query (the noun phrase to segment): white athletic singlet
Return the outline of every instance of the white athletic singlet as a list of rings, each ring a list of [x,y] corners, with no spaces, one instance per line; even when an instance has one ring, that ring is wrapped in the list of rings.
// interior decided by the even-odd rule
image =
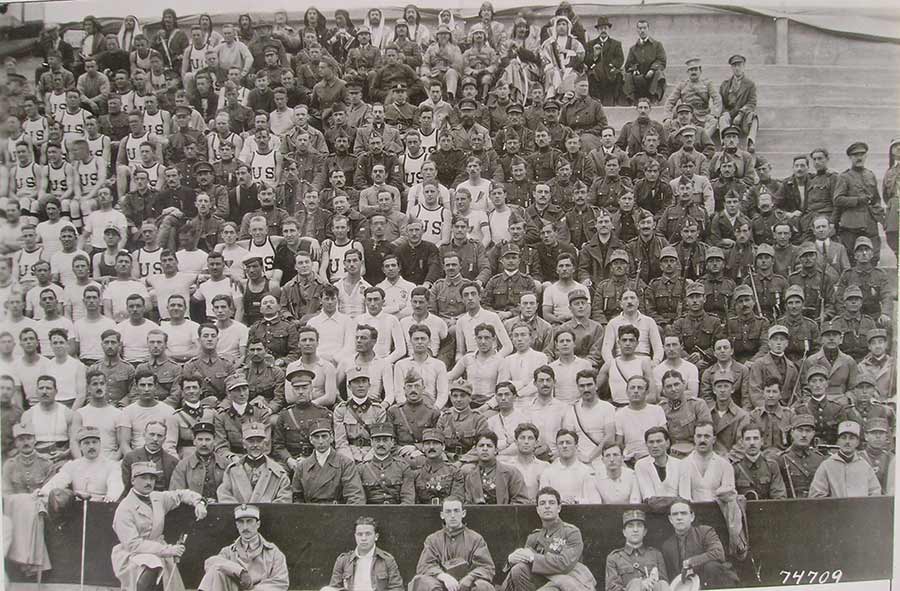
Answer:
[[[88,143],[89,151],[94,157],[104,158],[104,139],[108,136],[100,135],[95,139],[85,138]]]
[[[48,163],[45,168],[47,175],[47,181],[50,193],[57,198],[61,197],[69,189],[68,182],[68,164],[64,162],[60,167],[54,169],[53,165]]]
[[[250,159],[250,167],[253,180],[257,182],[261,182],[274,188],[277,182],[276,175],[276,166],[275,151],[273,148],[270,152],[263,154],[257,151],[253,152]]]
[[[162,115],[162,110],[158,110],[155,114],[151,115],[145,111],[143,117],[143,127],[146,132],[155,134],[157,136],[161,137],[165,135],[165,127]]]
[[[106,166],[101,157],[94,156],[86,163],[78,160],[75,165],[75,173],[81,190],[81,194],[85,195],[96,189],[99,184],[100,173],[101,167]]]
[[[38,190],[37,183],[37,164],[33,161],[25,166],[17,164],[15,170],[15,185],[16,193],[31,193],[36,195]]]
[[[435,209],[429,209],[420,203],[415,206],[413,214],[413,218],[423,223],[424,229],[422,239],[438,246],[441,244],[442,231],[444,220],[444,208],[441,204]]]
[[[609,385],[612,401],[618,404],[627,404],[629,400],[626,389],[627,385],[627,380],[631,377],[637,375],[641,375],[643,357],[638,356],[629,361],[625,361],[620,357],[615,358],[615,361],[609,371]]]
[[[50,111],[47,115],[53,117],[56,121],[67,110],[66,105],[66,93],[56,94],[51,92],[48,99]]]
[[[149,185],[150,189],[155,191],[160,189],[160,181],[164,176],[164,169],[161,164],[157,163],[149,167],[145,167],[143,164],[137,163],[133,170],[136,171],[140,169],[146,171],[148,175]]]
[[[424,151],[417,157],[411,156],[408,152],[403,155],[403,169],[404,179],[407,186],[412,186],[423,181],[421,172],[422,167],[428,157],[428,152]]]
[[[353,240],[348,240],[346,244],[340,245],[333,241],[329,250],[329,256],[327,274],[329,281],[333,283],[342,279],[346,276],[346,270],[344,266],[344,256],[346,252],[352,249],[354,243]]]
[[[88,112],[82,109],[78,113],[72,114],[66,111],[60,116],[60,123],[63,130],[63,136],[65,141],[81,138],[85,137],[85,124]]]
[[[235,139],[238,135],[233,132],[223,140],[220,137],[218,133],[213,132],[211,135],[211,151],[217,160],[221,160],[221,156],[219,151],[222,144],[225,143],[230,143],[236,147]]]
[[[42,116],[35,120],[31,120],[27,118],[23,121],[22,126],[24,133],[28,135],[32,141],[32,145],[37,145],[45,141],[48,135],[48,122],[46,118]]]
[[[195,73],[205,67],[206,46],[197,50],[192,44],[189,56],[190,73]]]
[[[248,252],[253,256],[260,256],[263,260],[263,270],[267,273],[274,269],[275,250],[272,244],[271,239],[267,237],[265,243],[262,245],[256,245],[252,239],[249,241],[248,248]]]
[[[435,127],[429,135],[421,134],[422,146],[425,151],[429,156],[434,153],[437,149],[438,143],[438,131]]]
[[[138,264],[140,278],[143,279],[151,275],[162,275],[163,271],[161,265],[161,254],[163,249],[160,247],[153,251],[146,251],[143,247],[136,252],[135,259]]]
[[[36,277],[33,272],[33,266],[42,259],[44,251],[43,247],[38,247],[35,251],[29,252],[24,249],[17,251],[16,261],[19,284],[26,288],[29,288],[37,283]]]
[[[124,147],[127,161],[126,164],[133,169],[139,162],[139,151],[141,143],[149,141],[149,133],[146,132],[138,138],[134,138],[132,134],[129,134],[124,141]]]

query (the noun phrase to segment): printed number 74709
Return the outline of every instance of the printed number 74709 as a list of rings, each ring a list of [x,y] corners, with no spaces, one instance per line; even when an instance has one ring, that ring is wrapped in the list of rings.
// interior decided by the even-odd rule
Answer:
[[[783,570],[779,572],[783,578],[782,585],[816,584],[839,583],[844,573],[840,568],[835,570],[817,571],[810,570],[792,571]]]

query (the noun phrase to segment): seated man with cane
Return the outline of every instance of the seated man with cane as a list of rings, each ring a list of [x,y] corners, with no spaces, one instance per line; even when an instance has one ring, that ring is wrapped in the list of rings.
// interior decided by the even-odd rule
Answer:
[[[204,565],[204,575],[198,587],[198,591],[286,591],[289,587],[289,574],[285,556],[276,545],[268,541],[259,534],[260,520],[260,509],[253,505],[242,504],[235,507],[234,512],[235,523],[239,536],[235,542],[221,549],[218,554],[207,559]]]
[[[148,591],[158,589],[161,581],[163,591],[182,591],[184,587],[177,564],[185,549],[186,534],[182,536],[176,544],[167,544],[163,536],[166,514],[181,504],[193,505],[197,520],[205,519],[207,513],[206,502],[199,494],[189,490],[167,491],[154,491],[158,474],[156,466],[151,462],[136,462],[131,469],[131,489],[118,506],[113,519],[113,529],[120,542],[112,548],[111,559],[114,573],[120,580],[122,589],[128,591]]]

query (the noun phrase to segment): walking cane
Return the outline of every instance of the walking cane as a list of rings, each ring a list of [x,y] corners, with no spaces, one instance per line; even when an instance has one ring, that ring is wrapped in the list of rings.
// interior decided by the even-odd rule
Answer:
[[[82,513],[83,521],[82,527],[81,546],[80,569],[80,583],[79,587],[80,591],[84,591],[85,560],[86,556],[86,535],[88,511],[88,507],[89,503],[87,498],[82,499],[83,509]]]
[[[174,575],[178,570],[178,566],[177,566],[180,561],[180,557],[176,556],[172,558],[175,565],[174,565],[170,574],[163,587],[163,591],[170,588]],[[184,545],[188,537],[188,533],[184,533],[178,538],[177,544]]]

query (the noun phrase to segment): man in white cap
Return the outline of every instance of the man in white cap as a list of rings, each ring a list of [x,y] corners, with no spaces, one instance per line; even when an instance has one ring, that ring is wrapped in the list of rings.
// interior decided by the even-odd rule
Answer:
[[[204,575],[198,587],[199,591],[286,591],[289,587],[289,574],[285,556],[276,545],[268,541],[259,534],[260,520],[260,509],[253,505],[242,504],[234,508],[234,517],[239,536],[235,542],[221,549],[218,554],[207,559],[204,564]]]
[[[838,451],[820,464],[810,485],[809,498],[831,497],[838,498],[876,496],[881,495],[882,490],[874,469],[857,451],[860,444],[861,425],[855,421],[842,421],[838,427]]]
[[[291,491],[290,480],[284,467],[267,455],[267,451],[270,447],[266,424],[251,422],[243,426],[243,439],[246,455],[236,459],[226,468],[217,491],[218,501],[224,503],[291,503]]]
[[[71,489],[75,496],[85,499],[104,502],[116,502],[122,496],[123,486],[120,467],[117,462],[100,455],[100,430],[92,425],[78,429],[77,438],[82,457],[67,462],[40,490],[41,495],[47,497],[60,494]]]
[[[185,551],[184,538],[174,544],[167,544],[163,536],[166,514],[181,504],[192,505],[197,520],[205,519],[207,513],[206,502],[199,494],[189,490],[165,491],[154,491],[158,474],[156,466],[149,462],[139,462],[132,465],[131,489],[116,509],[112,526],[119,542],[112,549],[111,560],[114,573],[119,578],[123,591],[149,591],[157,588],[162,581],[162,591],[182,591],[184,587],[177,565],[177,560]]]

